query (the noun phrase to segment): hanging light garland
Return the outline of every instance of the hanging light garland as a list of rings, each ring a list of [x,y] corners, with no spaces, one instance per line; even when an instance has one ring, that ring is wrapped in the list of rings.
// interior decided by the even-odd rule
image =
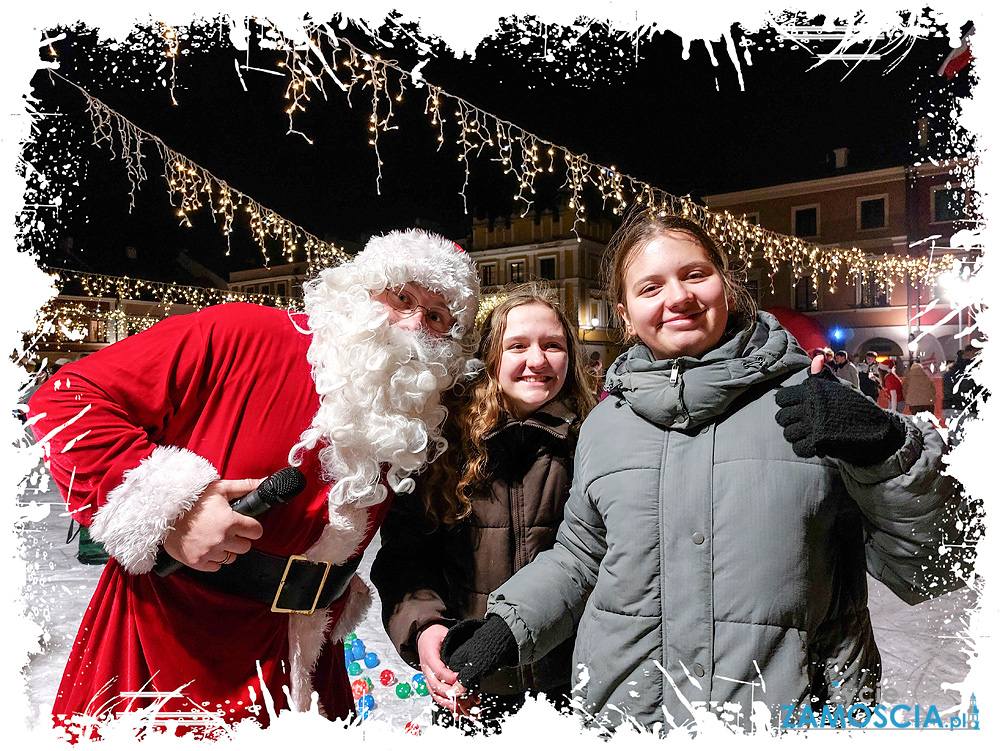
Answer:
[[[790,267],[796,280],[808,275],[817,289],[824,280],[832,292],[841,279],[871,278],[886,292],[908,280],[931,282],[953,265],[954,256],[926,257],[869,254],[858,248],[823,248],[806,244],[799,238],[773,232],[728,211],[714,212],[694,202],[689,196],[675,196],[640,179],[598,163],[529,132],[421,78],[427,89],[425,112],[436,131],[440,150],[446,139],[446,111],[452,111],[451,117],[458,134],[453,138],[466,176],[460,191],[464,203],[470,174],[469,157],[486,153],[516,180],[515,199],[524,203],[523,217],[531,208],[536,175],[555,171],[560,162],[566,176],[562,187],[570,191],[569,207],[575,212],[574,229],[585,220],[584,190],[587,185],[595,187],[605,208],[609,205],[614,215],[622,215],[633,202],[654,213],[682,215],[697,222],[746,267],[763,258],[771,280],[783,268]],[[289,78],[285,96],[291,131],[307,137],[294,128],[294,115],[305,110],[311,88],[326,96],[325,84],[329,79],[349,97],[355,88],[371,88],[370,143],[375,150],[378,168],[377,185],[381,180],[382,157],[378,149],[378,136],[398,127],[392,124],[393,104],[400,102],[413,75],[394,62],[364,51],[337,34],[325,22],[306,25],[307,44],[296,44],[272,26],[271,30],[286,58],[279,65]],[[332,50],[328,56],[322,52],[324,39]]]
[[[302,309],[302,301],[296,298],[168,283],[60,269],[46,269],[46,271],[57,278],[62,289],[70,282],[76,282],[86,296],[136,300],[151,299],[168,309],[176,303],[191,306],[197,310],[208,306],[231,302],[244,302],[297,311]]]
[[[165,318],[174,305],[186,305],[198,310],[213,305],[232,302],[246,302],[299,312],[303,309],[302,301],[296,298],[199,287],[52,268],[42,269],[56,279],[59,289],[64,292],[71,286],[91,298],[115,298],[119,300],[153,301],[163,307]],[[97,321],[114,334],[113,341],[143,330],[162,319],[155,316],[126,314],[120,307],[108,310],[102,310],[81,302],[72,302],[55,298],[40,308],[36,314],[35,331],[31,336],[37,340],[49,335],[60,341],[78,341],[87,336],[92,321]]]
[[[143,148],[147,143],[155,146],[162,161],[170,201],[181,225],[192,227],[191,215],[206,206],[228,240],[238,216],[242,214],[246,219],[253,238],[262,251],[266,266],[271,264],[268,241],[280,243],[283,260],[289,263],[305,259],[311,271],[337,264],[350,258],[340,247],[322,240],[241,192],[182,154],[170,148],[159,138],[142,129],[78,85],[54,70],[50,74],[72,86],[84,96],[94,133],[94,145],[106,144],[113,154],[123,161],[130,184],[130,208],[134,208],[135,192],[147,178]]]

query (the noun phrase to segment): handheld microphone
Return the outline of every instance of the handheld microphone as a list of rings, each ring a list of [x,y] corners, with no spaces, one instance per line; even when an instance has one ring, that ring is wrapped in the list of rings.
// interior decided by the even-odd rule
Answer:
[[[306,485],[306,478],[297,467],[286,467],[263,480],[258,487],[246,495],[232,502],[231,508],[238,513],[252,517],[260,515],[275,505],[285,503],[301,493]],[[166,577],[184,566],[161,547],[153,571],[161,577]]]

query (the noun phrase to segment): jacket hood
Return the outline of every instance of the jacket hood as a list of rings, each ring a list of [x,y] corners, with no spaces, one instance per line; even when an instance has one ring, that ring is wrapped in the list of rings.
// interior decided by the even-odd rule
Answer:
[[[617,358],[609,370],[605,388],[610,394],[623,397],[637,414],[666,428],[681,429],[696,428],[722,415],[734,401],[750,388],[778,379],[809,366],[811,360],[789,332],[769,313],[759,312],[754,324],[721,343],[718,347],[698,358],[685,356],[668,360],[657,360],[646,345],[639,343]]]

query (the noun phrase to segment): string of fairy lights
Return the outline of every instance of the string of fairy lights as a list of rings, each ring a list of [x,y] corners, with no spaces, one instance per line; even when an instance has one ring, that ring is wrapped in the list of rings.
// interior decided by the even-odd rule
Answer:
[[[428,90],[425,108],[441,149],[448,137],[445,125],[457,126],[458,159],[464,166],[463,200],[470,175],[469,158],[486,154],[516,178],[516,197],[530,210],[536,177],[544,171],[554,173],[561,162],[575,217],[574,228],[586,219],[584,189],[595,187],[604,205],[620,216],[632,202],[662,215],[677,214],[698,221],[745,269],[763,263],[772,281],[781,269],[790,267],[795,279],[809,276],[817,290],[824,278],[832,293],[840,278],[870,278],[887,294],[896,283],[932,282],[955,265],[951,253],[937,256],[871,255],[861,249],[809,246],[800,238],[775,233],[729,211],[713,212],[686,197],[679,197],[537,136],[422,79]],[[56,71],[48,71],[77,90],[85,97],[96,146],[106,145],[124,164],[130,183],[130,202],[134,208],[135,193],[147,178],[143,146],[153,144],[161,159],[170,202],[182,226],[192,226],[192,215],[206,207],[228,239],[239,216],[245,218],[266,262],[270,266],[269,242],[277,241],[286,263],[305,257],[309,275],[350,258],[342,249],[319,238],[237,190]],[[394,129],[394,106],[402,101],[408,84],[416,86],[412,73],[337,36],[325,23],[307,26],[308,45],[295,45],[277,33],[287,59],[279,64],[289,76],[286,94],[290,132],[309,137],[294,127],[295,114],[305,111],[312,87],[324,94],[327,79],[334,81],[349,99],[354,89],[370,89],[369,143],[375,151],[380,185],[382,160],[378,137]],[[224,302],[243,301],[296,310],[302,305],[297,299],[59,270],[61,281],[76,280],[86,296],[125,299],[155,298],[169,312],[170,306],[180,302],[195,309]],[[153,323],[148,316],[129,317],[119,309],[107,312],[106,322],[131,333]],[[68,330],[77,330],[85,315],[93,319],[94,314],[63,305],[50,310]],[[162,27],[171,61],[176,57],[179,39],[173,27]],[[501,294],[482,301],[481,318],[502,298]],[[328,40],[336,54],[324,55],[322,41]]]
[[[285,263],[306,259],[310,271],[336,264],[350,257],[342,249],[317,237],[236,189],[187,157],[166,145],[160,138],[142,129],[77,84],[55,71],[49,70],[50,75],[57,77],[80,92],[86,100],[88,113],[94,132],[94,146],[106,145],[124,164],[130,185],[130,207],[134,208],[135,192],[148,177],[144,161],[144,146],[151,143],[158,152],[163,165],[163,176],[167,183],[169,199],[181,225],[192,227],[191,215],[206,206],[228,240],[238,216],[243,215],[247,220],[251,234],[262,252],[266,266],[271,264],[268,242],[278,242]]]
[[[378,167],[377,184],[381,179],[382,156],[379,150],[379,137],[398,127],[393,121],[394,107],[401,102],[408,86],[427,86],[425,109],[441,149],[446,139],[447,110],[458,133],[453,138],[466,175],[460,192],[464,201],[470,175],[469,156],[487,154],[513,176],[517,187],[514,197],[525,205],[523,216],[530,210],[536,176],[561,168],[566,172],[563,187],[570,192],[569,206],[575,213],[574,229],[585,220],[584,189],[589,185],[595,187],[604,206],[621,216],[632,203],[662,215],[677,214],[698,222],[747,269],[763,261],[771,279],[783,268],[790,267],[796,280],[809,275],[816,290],[824,280],[832,293],[841,279],[872,278],[882,291],[889,292],[895,284],[913,281],[931,282],[952,267],[953,255],[929,256],[872,255],[859,248],[821,247],[807,244],[803,239],[766,230],[742,215],[738,216],[726,211],[714,212],[686,197],[676,196],[611,166],[601,165],[484,110],[421,77],[419,81],[395,62],[365,51],[333,31],[327,23],[309,23],[305,28],[307,44],[297,44],[270,27],[286,59],[278,64],[289,78],[285,94],[290,131],[309,138],[295,127],[295,114],[305,111],[312,89],[326,97],[326,81],[333,81],[349,100],[354,89],[370,89],[369,144],[374,148]],[[329,44],[329,53],[324,53],[323,42]]]
[[[94,300],[93,305],[65,298],[51,300],[37,311],[32,338],[63,342],[78,341],[90,336],[100,341],[111,342],[143,330],[170,314],[175,305],[183,305],[186,312],[224,303],[245,302],[298,312],[304,310],[301,298],[200,287],[46,267],[45,272],[50,275],[61,290],[73,289]],[[149,301],[157,304],[163,315],[139,315],[126,313],[119,303],[126,301]],[[481,322],[506,295],[501,292],[482,296],[476,322]],[[100,306],[103,301],[111,303],[106,310]]]
[[[76,289],[86,297],[94,299],[96,304],[88,304],[67,299],[53,299],[39,309],[36,316],[34,337],[65,341],[77,341],[92,334],[102,341],[113,341],[143,330],[170,314],[175,305],[184,305],[186,310],[198,310],[213,305],[234,302],[245,302],[298,312],[304,307],[300,298],[202,287],[53,268],[45,268],[60,290]],[[127,301],[148,301],[156,303],[162,316],[127,314],[118,302]],[[106,310],[100,306],[100,300],[115,301]],[[94,333],[90,327],[97,325],[99,331]]]

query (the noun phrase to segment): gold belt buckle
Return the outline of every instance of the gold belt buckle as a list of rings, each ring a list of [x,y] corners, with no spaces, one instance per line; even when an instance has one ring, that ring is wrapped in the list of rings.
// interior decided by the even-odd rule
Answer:
[[[331,568],[331,563],[327,561],[311,561],[303,555],[293,555],[289,557],[278,588],[270,609],[275,613],[294,613],[308,615],[314,614],[315,610]],[[299,561],[314,564],[321,564],[326,567],[321,580],[316,590],[316,595],[311,607],[307,610],[283,608],[278,607],[278,603],[293,563]]]

